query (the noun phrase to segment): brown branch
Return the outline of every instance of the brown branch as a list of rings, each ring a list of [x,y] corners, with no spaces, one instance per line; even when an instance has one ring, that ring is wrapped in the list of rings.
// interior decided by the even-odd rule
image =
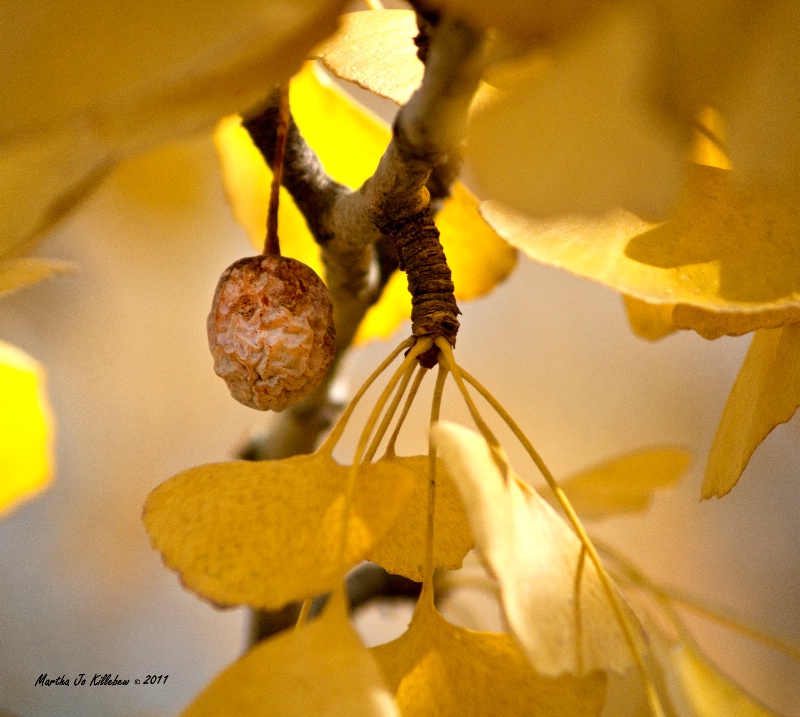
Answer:
[[[479,81],[483,64],[483,37],[467,25],[450,17],[431,18],[430,36],[425,45],[426,68],[422,85],[398,114],[393,127],[393,137],[373,176],[357,191],[351,191],[328,176],[290,117],[285,153],[283,183],[295,201],[320,247],[333,302],[337,336],[337,359],[325,382],[306,400],[280,414],[272,430],[243,450],[240,456],[255,459],[275,459],[312,451],[339,408],[331,390],[337,365],[369,307],[375,302],[392,272],[401,262],[408,274],[415,334],[443,335],[454,344],[458,325],[452,281],[432,216],[440,200],[447,196],[460,168],[462,138],[468,110]],[[244,123],[268,163],[272,164],[278,113],[276,97],[272,97],[261,114]],[[273,618],[255,615],[256,633],[264,637]],[[436,352],[420,358],[424,365],[436,364]],[[285,621],[293,608],[280,618]]]
[[[390,574],[379,566],[371,563],[364,563],[347,575],[346,586],[349,608],[352,613],[376,600],[391,600],[416,599],[421,591],[421,584],[399,575]],[[251,645],[295,625],[300,612],[301,603],[291,603],[276,611],[255,611],[251,617],[250,632]],[[327,599],[326,595],[314,600],[309,616],[313,617],[321,612]]]

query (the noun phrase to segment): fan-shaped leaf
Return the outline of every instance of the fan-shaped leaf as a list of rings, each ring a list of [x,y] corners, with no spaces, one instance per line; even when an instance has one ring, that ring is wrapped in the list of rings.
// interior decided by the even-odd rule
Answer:
[[[377,463],[360,468],[349,523],[347,552],[342,561],[340,554],[345,498],[349,468],[339,465],[325,452],[273,461],[220,463],[197,467],[177,475],[156,488],[146,500],[143,519],[154,547],[161,552],[167,565],[179,572],[184,585],[219,605],[246,604],[266,609],[276,609],[288,603],[332,590],[343,577],[392,526],[402,509],[416,478],[402,466]]]
[[[556,676],[565,673],[584,675],[596,670],[625,671],[633,662],[631,651],[602,587],[594,566],[582,557],[582,546],[574,533],[544,500],[532,489],[524,487],[512,472],[502,475],[484,439],[474,432],[455,424],[442,422],[431,431],[440,455],[461,492],[481,559],[500,584],[502,606],[510,628],[536,670],[543,675]]]
[[[193,702],[183,713],[181,717],[262,717],[270,715],[283,717],[399,717],[399,712],[391,696],[382,683],[380,675],[368,652],[360,642],[348,619],[342,597],[336,594],[319,619],[301,629],[285,632],[258,645],[219,675]]]
[[[569,675],[547,677],[535,672],[511,635],[471,631],[448,623],[423,596],[406,633],[392,642],[373,648],[372,652],[389,686],[395,693],[402,714],[433,714],[441,716],[478,717],[492,714],[508,716],[535,715],[539,717],[587,717],[599,715],[602,710],[605,696],[606,676],[601,672],[594,672],[584,677]]]
[[[701,493],[704,498],[721,497],[729,492],[738,481],[755,449],[778,424],[789,421],[800,406],[800,323],[776,329],[763,329],[755,333],[751,345],[727,402],[711,449]]]
[[[401,466],[404,472],[413,473],[415,480],[411,494],[394,528],[381,539],[368,553],[366,557],[392,573],[399,574],[419,582],[425,577],[423,573],[426,549],[428,494],[428,456],[388,457],[382,460],[383,470],[389,470],[392,465]],[[472,535],[459,493],[442,463],[438,460],[435,500],[433,561],[435,567],[439,566],[452,570],[460,568],[464,557],[473,547]]]

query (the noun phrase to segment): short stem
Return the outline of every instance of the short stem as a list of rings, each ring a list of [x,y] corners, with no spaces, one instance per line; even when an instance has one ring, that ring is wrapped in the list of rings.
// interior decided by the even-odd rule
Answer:
[[[278,90],[279,97],[278,106],[278,118],[276,130],[273,166],[273,176],[271,184],[267,218],[266,236],[264,250],[264,254],[280,255],[280,248],[278,232],[278,214],[280,190],[283,175],[284,153],[289,125],[289,90],[288,83],[284,83]]]
[[[439,239],[439,234],[428,207],[426,206],[410,216],[394,217],[381,211],[375,222],[381,232],[389,237],[394,245],[400,262],[400,268],[406,270],[409,292],[412,298],[412,331],[415,336],[443,336],[451,345],[455,345],[459,323],[457,316],[460,312],[455,299],[451,271]],[[437,361],[421,361],[426,368],[431,368]]]

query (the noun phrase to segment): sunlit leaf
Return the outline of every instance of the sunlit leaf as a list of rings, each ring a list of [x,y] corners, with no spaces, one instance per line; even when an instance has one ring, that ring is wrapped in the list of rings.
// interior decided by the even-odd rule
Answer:
[[[181,473],[156,488],[146,500],[143,519],[154,547],[160,551],[167,565],[176,570],[187,587],[219,605],[246,604],[270,610],[333,589],[338,582],[392,526],[407,499],[415,479],[402,465],[385,466],[381,461],[360,469],[349,523],[348,548],[343,562],[339,559],[348,468],[335,463],[326,452],[273,461],[220,463],[197,467]]]
[[[633,662],[631,651],[593,565],[582,557],[582,546],[574,533],[545,501],[532,489],[523,487],[512,473],[504,477],[493,458],[488,445],[478,434],[455,424],[444,422],[433,428],[432,434],[442,459],[461,492],[481,559],[500,584],[502,606],[509,626],[536,670],[543,675],[556,676],[566,672],[582,675],[597,670],[625,671]]]
[[[663,662],[668,686],[676,703],[686,705],[688,714],[692,717],[768,717],[777,717],[777,714],[765,708],[744,692],[741,688],[720,672],[693,648],[680,644],[673,647],[665,654]]]
[[[649,505],[656,490],[672,487],[685,473],[691,462],[690,456],[682,451],[667,448],[658,450],[643,451],[609,461],[570,477],[560,483],[572,505],[582,518],[598,519],[625,513],[644,511]]]
[[[510,242],[534,259],[601,282],[637,299],[658,304],[674,304],[671,320],[676,327],[692,329],[708,338],[745,333],[800,321],[800,194],[737,186],[731,172],[712,167],[693,165],[688,168],[686,186],[670,220],[660,225],[649,224],[630,213],[614,209],[598,220],[572,216],[551,221],[533,221],[491,202],[480,207],[488,221]]]
[[[262,101],[270,87],[288,77],[298,67],[308,50],[335,29],[335,18],[343,3],[337,0],[280,0],[268,3],[240,0],[224,4],[210,1],[161,3],[150,0],[134,3],[100,0],[83,3],[78,12],[74,3],[60,0],[43,4],[11,0],[0,9],[0,37],[4,51],[0,82],[4,110],[0,119],[0,191],[3,196],[1,252],[28,242],[81,199],[118,158],[212,124],[222,115],[247,109]]]
[[[362,645],[349,622],[342,597],[336,594],[320,618],[298,630],[285,632],[256,646],[218,676],[183,713],[181,717],[261,717],[267,715],[286,717],[399,717],[399,712],[390,694],[383,685],[380,675],[368,651]]]
[[[776,329],[765,329],[755,332],[751,345],[727,402],[711,449],[701,493],[704,498],[721,497],[729,492],[737,482],[755,450],[777,424],[789,421],[800,405],[800,323]]]
[[[630,6],[614,5],[584,32],[569,41],[551,63],[529,77],[474,120],[468,136],[468,152],[482,196],[502,202],[536,218],[565,213],[596,215],[616,205],[649,217],[663,217],[677,195],[685,147],[647,110],[642,95],[642,68],[647,47],[646,28]],[[486,4],[486,12],[495,12],[495,5]]]
[[[312,51],[312,55],[320,59],[332,74],[402,105],[406,103],[414,91],[421,83],[424,67],[418,58],[413,40],[418,32],[415,14],[412,10],[380,10],[343,14],[338,32]]]
[[[293,115],[303,135],[319,156],[327,172],[337,180],[355,189],[373,174],[391,136],[389,128],[350,99],[310,64],[291,82],[290,99]],[[456,184],[452,197],[435,218],[453,275],[457,300],[468,300],[488,292],[513,269],[516,257],[514,251],[479,217],[476,199],[461,184]],[[229,118],[220,124],[215,137],[223,169],[224,180],[235,218],[245,229],[254,247],[263,248],[271,172],[237,119]],[[371,308],[361,326],[355,342],[362,343],[373,338],[388,338],[410,314],[410,301],[405,277],[399,274],[391,278],[380,301]],[[279,230],[282,252],[307,263],[323,277],[319,251],[303,219],[286,192],[282,190],[279,212]]]
[[[587,717],[599,715],[603,707],[606,683],[605,673],[595,672],[580,678],[573,675],[550,677],[537,674],[511,635],[471,631],[448,623],[435,609],[429,600],[423,599],[418,605],[408,631],[396,640],[373,649],[373,654],[403,714],[475,717],[487,715],[554,717]]]
[[[0,295],[35,283],[54,275],[68,273],[76,269],[76,265],[62,261],[31,257],[10,259],[0,259]]]
[[[35,361],[18,349],[0,341],[0,515],[44,489],[49,481],[53,466],[52,445],[52,420],[49,407],[45,398],[43,373]]]
[[[384,470],[389,470],[391,465],[398,465],[416,477],[411,494],[394,528],[369,551],[366,557],[392,573],[402,575],[419,582],[423,581],[426,546],[428,495],[428,456],[390,457],[383,460]],[[464,557],[474,546],[466,514],[458,491],[440,460],[438,466],[435,499],[433,565],[452,570],[460,568]]]

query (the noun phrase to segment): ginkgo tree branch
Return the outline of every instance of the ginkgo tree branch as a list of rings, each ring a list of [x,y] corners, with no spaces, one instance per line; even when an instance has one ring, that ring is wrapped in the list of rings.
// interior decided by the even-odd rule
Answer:
[[[356,192],[331,179],[291,118],[285,149],[283,184],[292,196],[320,247],[332,298],[337,332],[337,358],[350,344],[367,309],[379,298],[382,288],[397,265],[397,255],[387,233],[387,223],[406,222],[422,213],[429,227],[433,225],[428,210],[432,193],[438,199],[446,195],[455,178],[468,109],[479,81],[483,64],[483,36],[467,25],[446,16],[426,26],[426,67],[422,85],[397,115],[392,140],[373,176]],[[256,459],[273,459],[313,450],[320,434],[327,429],[340,404],[330,396],[336,363],[324,383],[306,400],[281,414],[270,432],[247,447],[242,455]],[[260,114],[245,121],[244,125],[268,163],[273,162],[278,113],[278,93],[273,94]]]
[[[240,456],[250,459],[276,459],[313,451],[319,437],[330,425],[340,406],[331,391],[338,364],[367,310],[377,299],[393,270],[407,261],[428,262],[431,258],[414,251],[403,257],[403,248],[414,240],[413,232],[432,233],[447,276],[433,275],[434,309],[444,307],[433,320],[443,324],[452,343],[458,326],[452,284],[432,217],[431,197],[437,202],[447,196],[460,168],[461,145],[468,111],[482,74],[484,37],[463,22],[446,17],[433,19],[425,26],[425,72],[421,86],[398,114],[393,127],[393,137],[373,176],[355,192],[334,181],[327,173],[291,118],[284,153],[283,186],[290,192],[320,248],[332,299],[337,332],[337,360],[322,385],[302,402],[282,413],[268,433],[250,443]],[[259,115],[243,123],[269,164],[273,162],[278,113],[278,96],[276,92]],[[269,615],[255,614],[252,642],[264,638],[274,625]],[[412,316],[416,328],[420,318]]]

